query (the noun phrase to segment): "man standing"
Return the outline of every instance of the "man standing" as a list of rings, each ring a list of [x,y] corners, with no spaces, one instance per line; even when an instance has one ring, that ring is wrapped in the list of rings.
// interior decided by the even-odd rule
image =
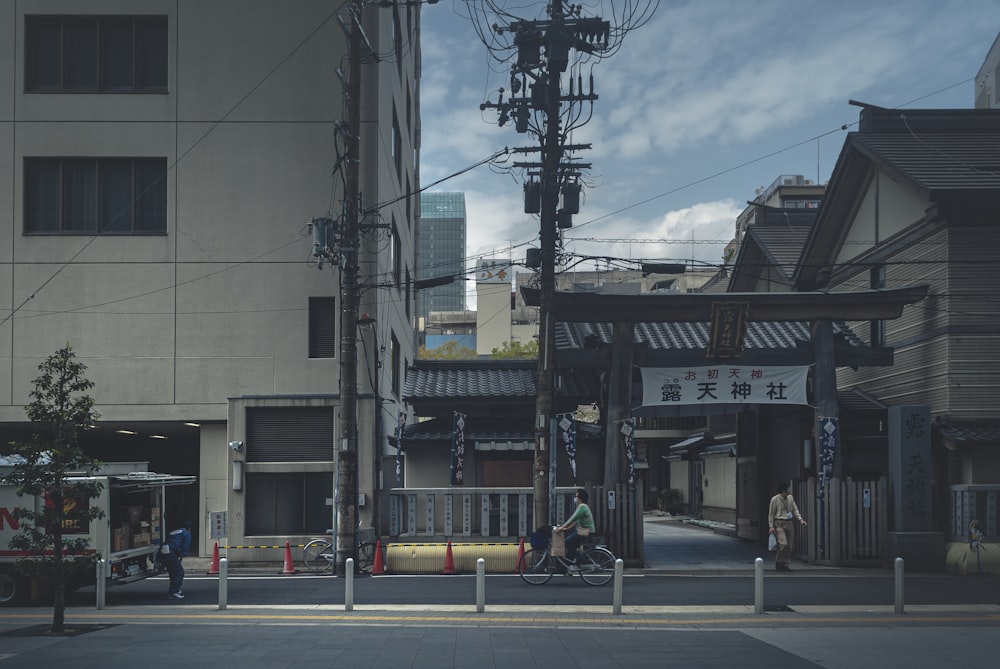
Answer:
[[[190,529],[192,525],[190,521],[185,521],[180,528],[170,532],[164,545],[161,549],[160,561],[165,565],[169,575],[168,599],[184,599],[181,589],[185,574],[182,564],[182,560],[186,556],[191,544],[191,538]]]
[[[794,523],[797,519],[804,527],[808,525],[802,517],[796,504],[789,492],[789,483],[781,483],[777,488],[777,493],[771,498],[768,515],[769,534],[774,534],[777,541],[777,547],[775,567],[776,571],[790,571],[789,563],[794,532]]]

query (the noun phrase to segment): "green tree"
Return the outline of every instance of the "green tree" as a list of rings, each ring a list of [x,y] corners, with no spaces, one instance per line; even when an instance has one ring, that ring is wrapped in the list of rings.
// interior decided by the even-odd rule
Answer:
[[[417,355],[418,359],[447,360],[476,359],[478,356],[476,351],[469,347],[461,345],[457,340],[450,340],[433,349],[427,349],[425,345],[420,347]]]
[[[104,515],[101,509],[90,505],[91,499],[99,494],[102,486],[93,480],[72,480],[70,474],[94,474],[102,463],[84,453],[79,443],[80,434],[91,428],[98,417],[93,410],[94,400],[86,394],[94,384],[83,376],[87,366],[77,360],[69,344],[39,364],[40,375],[33,382],[34,387],[30,394],[31,401],[24,409],[37,430],[29,441],[12,443],[14,455],[20,456],[2,481],[17,487],[17,494],[39,499],[14,510],[14,516],[22,521],[19,531],[9,542],[11,550],[24,551],[30,556],[17,562],[17,567],[23,574],[50,579],[53,587],[53,616],[50,634],[65,633],[65,598],[67,581],[85,569],[93,570],[97,557],[89,551],[88,539],[73,535],[73,530],[84,527]]]
[[[492,349],[490,358],[494,359],[538,359],[538,343],[537,339],[532,339],[526,344],[515,341],[505,341],[501,347]]]

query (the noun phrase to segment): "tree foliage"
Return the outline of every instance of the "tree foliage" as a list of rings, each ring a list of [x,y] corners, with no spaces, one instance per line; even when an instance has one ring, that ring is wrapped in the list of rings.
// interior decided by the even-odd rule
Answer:
[[[538,359],[538,343],[537,339],[532,339],[526,343],[527,344],[515,341],[505,341],[501,347],[492,349],[490,358],[494,359]]]
[[[452,360],[477,359],[479,354],[473,349],[463,345],[458,340],[450,340],[433,349],[427,349],[425,345],[420,347],[417,355],[418,359],[439,360]]]
[[[24,409],[36,429],[29,441],[12,443],[13,455],[19,456],[3,479],[5,483],[16,486],[18,495],[29,498],[25,505],[14,510],[13,515],[21,521],[18,533],[8,542],[11,550],[24,551],[30,556],[17,562],[18,569],[25,574],[42,576],[51,580],[54,592],[53,633],[63,634],[66,582],[80,570],[93,569],[96,558],[86,536],[82,536],[91,521],[104,517],[103,510],[89,503],[101,492],[101,484],[92,480],[74,480],[70,474],[94,474],[102,463],[84,453],[79,442],[80,435],[93,426],[99,416],[93,411],[94,401],[87,393],[94,384],[83,376],[87,366],[77,361],[69,344],[39,364],[40,375],[34,380],[29,403]]]

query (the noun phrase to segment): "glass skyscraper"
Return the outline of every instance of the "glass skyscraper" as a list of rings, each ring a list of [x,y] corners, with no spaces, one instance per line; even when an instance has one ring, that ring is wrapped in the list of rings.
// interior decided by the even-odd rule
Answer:
[[[416,270],[418,279],[430,279],[445,276],[456,276],[456,281],[450,284],[419,290],[416,295],[417,315],[425,318],[430,312],[445,311],[461,311],[465,309],[465,291],[466,223],[465,196],[460,192],[426,192],[421,194],[421,215],[418,222],[416,240]]]

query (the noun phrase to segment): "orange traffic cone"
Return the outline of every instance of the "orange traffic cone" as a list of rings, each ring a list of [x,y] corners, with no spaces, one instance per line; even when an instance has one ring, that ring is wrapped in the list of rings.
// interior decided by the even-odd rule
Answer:
[[[386,572],[384,568],[380,540],[377,540],[375,550],[374,562],[371,574],[373,575],[384,575]]]
[[[451,541],[449,540],[447,545],[444,568],[442,572],[443,575],[453,575],[457,573],[455,569]]]
[[[290,542],[286,540],[286,547],[284,561],[284,566],[282,574],[292,574],[296,573],[296,572],[292,558],[290,546]]]
[[[514,567],[514,573],[519,573],[519,566],[522,559],[525,553],[524,540],[521,538]]]
[[[218,575],[220,567],[220,562],[218,542],[214,543],[212,558],[209,569],[207,573],[209,575]]]

